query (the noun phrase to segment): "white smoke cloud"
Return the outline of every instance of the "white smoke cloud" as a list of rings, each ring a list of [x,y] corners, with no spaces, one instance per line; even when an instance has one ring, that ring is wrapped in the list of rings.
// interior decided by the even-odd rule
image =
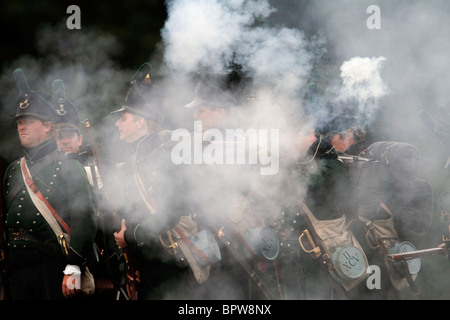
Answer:
[[[343,83],[342,98],[356,97],[359,100],[364,101],[373,98],[377,99],[386,94],[386,86],[381,78],[379,71],[381,64],[385,59],[384,57],[374,58],[373,59],[367,58],[356,57],[342,63],[341,69],[341,76]]]
[[[196,0],[197,1],[168,1],[168,19],[162,31],[162,35],[165,47],[164,60],[169,69],[181,74],[200,71],[203,67],[218,72],[226,70],[227,65],[234,58],[246,68],[257,81],[275,86],[279,89],[283,88],[284,93],[299,90],[308,76],[311,68],[311,61],[314,57],[307,50],[308,42],[301,31],[297,29],[291,29],[278,26],[268,26],[265,21],[275,10],[267,1],[233,1],[229,2]]]
[[[227,2],[219,1],[197,0],[193,1],[167,1],[168,15],[162,34],[165,46],[165,61],[171,69],[181,73],[196,71],[204,64],[208,67],[214,67],[221,71],[221,66],[224,58],[230,58],[231,50],[238,45],[245,45],[248,40],[243,31],[247,30],[259,17],[265,17],[273,10],[267,2],[245,1],[240,0]]]
[[[293,108],[303,114],[305,105],[303,98],[310,80],[318,80],[319,97],[312,106],[312,113],[321,123],[337,115],[345,116],[349,111],[356,115],[373,140],[383,139],[405,141],[415,144],[425,139],[417,128],[424,128],[418,117],[418,111],[424,106],[448,100],[448,65],[447,60],[448,42],[445,38],[449,33],[447,20],[449,5],[444,1],[423,2],[419,1],[320,1],[300,2],[292,1],[270,2],[263,1],[260,11],[242,10],[246,5],[254,8],[255,1],[234,1],[230,4],[217,1],[169,1],[169,17],[162,34],[166,45],[165,60],[170,69],[187,73],[198,71],[202,68],[211,68],[221,72],[233,56],[250,71],[257,85],[256,91],[257,103],[251,108],[245,109],[246,115],[238,123],[256,127],[263,126],[282,128],[281,143],[288,147],[293,135],[283,141],[283,133],[293,133],[298,129],[288,125]],[[381,10],[381,30],[368,30],[366,22],[369,16],[366,10],[371,5],[378,5]],[[257,189],[263,195],[278,200],[281,185],[266,184],[267,189]],[[324,108],[325,102],[336,101],[349,102],[340,110],[328,110]],[[433,163],[437,158],[425,158]],[[310,33],[305,36],[304,27]]]

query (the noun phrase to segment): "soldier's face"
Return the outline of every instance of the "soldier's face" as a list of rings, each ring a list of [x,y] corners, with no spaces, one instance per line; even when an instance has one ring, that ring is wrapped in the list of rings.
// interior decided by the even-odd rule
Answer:
[[[44,122],[36,118],[32,117],[25,116],[17,119],[17,123],[19,138],[22,145],[27,148],[36,146],[44,142],[49,138],[49,134],[52,128],[52,124],[49,122]]]
[[[125,142],[130,143],[135,141],[143,135],[143,126],[145,125],[144,121],[146,121],[141,117],[136,115],[128,112],[123,112],[115,124],[118,129],[119,133],[119,139]]]
[[[349,129],[349,130],[340,134],[334,134],[332,137],[330,141],[336,150],[343,152],[345,152],[355,141],[353,137],[353,131]]]
[[[68,131],[61,131],[59,132],[56,140],[58,148],[62,150],[66,153],[78,153],[80,149],[82,142],[82,136],[78,133],[74,131],[70,130]]]
[[[307,153],[310,147],[314,142],[316,139],[315,133],[314,129],[309,131],[302,131],[298,133],[294,142],[294,147],[292,151],[295,158],[300,158],[304,157]]]

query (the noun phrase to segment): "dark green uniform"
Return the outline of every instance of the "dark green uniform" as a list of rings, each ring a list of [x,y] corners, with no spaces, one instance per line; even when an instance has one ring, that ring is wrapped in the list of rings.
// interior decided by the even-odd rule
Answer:
[[[57,149],[57,145],[50,132],[46,132],[48,138],[42,139],[38,136],[31,137],[39,144],[27,143],[30,147],[23,146],[24,157],[35,186],[69,227],[66,232],[70,234],[70,247],[64,253],[56,235],[42,213],[34,204],[23,178],[20,158],[9,165],[4,175],[4,194],[7,208],[5,228],[8,268],[10,274],[12,299],[63,299],[62,286],[66,265],[78,266],[83,273],[85,263],[92,253],[96,227],[89,185],[86,174],[80,163],[69,159]],[[15,113],[10,119],[18,119],[26,117],[41,121],[47,126],[55,123],[55,115],[62,112],[62,104],[53,105],[51,95],[31,90],[21,69],[17,69],[13,72],[19,91]],[[18,122],[19,135],[23,128]],[[34,134],[34,131],[24,130],[29,134]]]
[[[150,135],[142,137],[132,144],[132,153],[128,161],[120,167],[117,176],[120,185],[117,186],[116,200],[120,202],[120,211],[126,223],[125,239],[136,261],[141,278],[139,289],[140,299],[182,298],[186,299],[193,298],[191,293],[186,294],[185,289],[189,288],[185,281],[187,276],[191,276],[187,264],[180,264],[174,255],[164,248],[160,239],[160,234],[167,240],[165,236],[166,232],[176,226],[182,215],[189,213],[184,205],[183,196],[186,190],[183,190],[182,176],[176,173],[181,169],[173,165],[170,159],[170,150],[164,150],[164,144],[160,134],[156,132]],[[156,213],[151,213],[139,191],[134,178],[133,159],[135,159],[136,167],[148,196],[154,207]]]
[[[23,181],[19,160],[12,163],[6,171],[5,184],[4,188],[7,201],[7,212],[6,223],[9,269],[11,273],[12,293],[13,299],[54,299],[63,298],[61,288],[64,268],[68,264],[83,267],[85,260],[92,253],[95,230],[95,222],[89,186],[85,172],[79,162],[67,159],[65,155],[56,149],[56,141],[48,140],[41,145],[26,151],[27,164],[37,187],[56,211],[71,229],[69,254],[65,257],[54,232],[43,216],[34,205]]]
[[[152,85],[150,77],[151,64],[144,63],[135,74],[123,105],[120,109],[110,112],[114,114],[120,114],[126,112],[141,116],[153,124],[151,129],[152,133],[145,134],[129,145],[131,149],[130,153],[121,149],[125,157],[125,161],[116,174],[118,183],[116,187],[114,196],[121,216],[126,222],[126,230],[124,235],[129,251],[135,259],[137,269],[140,274],[139,299],[175,299],[180,298],[189,299],[193,297],[185,280],[191,272],[187,264],[179,264],[176,257],[164,247],[159,236],[165,236],[167,232],[178,224],[180,217],[191,213],[184,205],[185,190],[180,169],[171,162],[170,139],[170,133],[156,129],[163,122],[164,90],[157,86]],[[138,186],[142,186],[141,192]],[[135,177],[136,173],[140,178]]]

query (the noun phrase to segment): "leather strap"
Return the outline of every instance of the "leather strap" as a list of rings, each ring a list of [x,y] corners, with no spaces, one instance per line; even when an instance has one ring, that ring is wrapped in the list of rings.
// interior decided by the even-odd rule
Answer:
[[[49,166],[53,162],[54,158],[51,153],[50,155],[45,156],[42,160],[38,161],[34,164],[32,168],[29,168],[30,172],[34,175],[36,175],[41,171]],[[9,203],[10,203],[17,194],[22,188],[24,185],[24,181],[22,180],[17,180],[17,181],[11,188],[7,196],[7,199]],[[11,165],[10,170],[14,169]]]
[[[65,230],[69,235],[70,233],[70,229],[63,219],[59,216],[55,210],[45,198],[39,190],[36,185],[32,179],[27,166],[24,156],[21,160],[21,167],[25,180],[25,181],[28,186],[45,205],[49,210],[54,217]]]

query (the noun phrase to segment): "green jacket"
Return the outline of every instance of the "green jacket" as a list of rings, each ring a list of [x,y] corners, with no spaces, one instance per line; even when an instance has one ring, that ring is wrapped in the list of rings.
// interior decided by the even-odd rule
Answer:
[[[155,243],[160,246],[159,234],[164,234],[178,223],[181,216],[189,213],[184,203],[184,195],[186,191],[183,187],[183,178],[180,167],[173,165],[170,158],[170,141],[166,140],[167,131],[161,131],[141,138],[132,145],[132,153],[125,163],[119,168],[116,178],[117,185],[115,199],[119,204],[120,211],[127,222],[127,229],[125,233],[126,240],[129,245],[146,244],[150,247]],[[134,177],[133,159],[135,159],[136,171],[138,172],[149,201],[155,212],[151,214],[140,193]]]
[[[33,180],[39,190],[70,228],[70,249],[67,257],[62,254],[54,232],[43,216],[35,207],[24,183],[19,159],[10,164],[6,171],[4,185],[7,209],[6,224],[7,249],[32,247],[41,250],[59,260],[64,259],[66,264],[82,266],[86,259],[91,256],[96,229],[96,224],[89,183],[85,171],[78,161],[67,158],[65,154],[57,149],[55,140],[50,140],[31,150],[25,150],[25,157]]]

